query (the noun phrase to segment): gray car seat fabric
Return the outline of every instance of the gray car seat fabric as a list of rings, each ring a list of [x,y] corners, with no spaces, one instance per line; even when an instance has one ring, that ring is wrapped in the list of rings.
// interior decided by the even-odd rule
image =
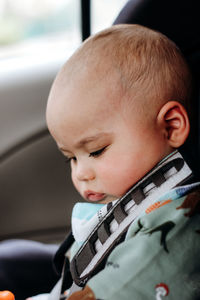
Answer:
[[[8,240],[0,242],[0,290],[8,290],[12,291],[15,295],[15,300],[21,300],[25,299],[29,296],[34,295],[41,293],[50,292],[53,287],[57,281],[59,277],[55,271],[52,263],[54,255],[57,250],[58,246],[56,245],[49,245],[37,242],[24,240]]]

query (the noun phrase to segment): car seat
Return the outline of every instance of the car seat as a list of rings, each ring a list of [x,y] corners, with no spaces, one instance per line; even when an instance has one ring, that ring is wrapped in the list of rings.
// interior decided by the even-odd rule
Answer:
[[[194,171],[195,176],[198,180],[200,177],[200,17],[199,19],[200,3],[198,0],[162,0],[164,1],[156,0],[129,0],[119,14],[113,24],[140,24],[161,32],[167,36],[177,44],[186,58],[192,71],[194,79],[194,84],[195,86],[192,107],[193,114],[191,117],[192,125],[190,137],[187,142],[181,150],[184,156],[191,166]]]

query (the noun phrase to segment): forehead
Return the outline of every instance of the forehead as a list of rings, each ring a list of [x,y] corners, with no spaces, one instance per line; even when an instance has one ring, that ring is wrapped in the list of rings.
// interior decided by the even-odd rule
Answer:
[[[118,107],[118,101],[122,96],[122,88],[120,82],[120,77],[118,73],[110,68],[109,70],[103,66],[100,68],[92,67],[82,68],[74,72],[71,66],[66,65],[63,69],[58,75],[52,87],[50,95],[48,100],[47,113],[48,113],[51,107],[59,109],[59,107],[62,109],[67,106],[71,108],[71,109],[80,110],[96,108],[98,107],[100,109],[106,106],[108,108],[112,106],[113,109]]]
[[[69,74],[62,74],[62,76],[56,80],[49,97],[47,108],[47,121],[50,131],[54,134],[65,128],[76,130],[80,133],[88,127],[97,127],[102,123],[106,123],[107,120],[116,115],[119,110],[119,99],[123,96],[119,87],[119,80],[117,74],[103,78],[101,74],[95,74],[91,72],[79,72],[81,73],[69,78]]]

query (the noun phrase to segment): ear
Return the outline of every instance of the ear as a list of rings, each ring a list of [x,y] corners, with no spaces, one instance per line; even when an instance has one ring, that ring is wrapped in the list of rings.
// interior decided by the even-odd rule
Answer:
[[[163,105],[158,114],[157,118],[158,124],[163,127],[164,133],[169,145],[174,148],[177,148],[183,145],[189,134],[190,129],[190,125],[188,115],[183,105],[176,101],[170,101]]]

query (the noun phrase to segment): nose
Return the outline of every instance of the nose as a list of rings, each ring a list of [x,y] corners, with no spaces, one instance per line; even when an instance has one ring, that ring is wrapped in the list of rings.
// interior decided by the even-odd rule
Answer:
[[[94,169],[85,162],[86,163],[79,163],[81,162],[77,163],[76,169],[75,174],[76,172],[76,176],[79,181],[87,181],[94,180],[95,176],[95,174]]]

